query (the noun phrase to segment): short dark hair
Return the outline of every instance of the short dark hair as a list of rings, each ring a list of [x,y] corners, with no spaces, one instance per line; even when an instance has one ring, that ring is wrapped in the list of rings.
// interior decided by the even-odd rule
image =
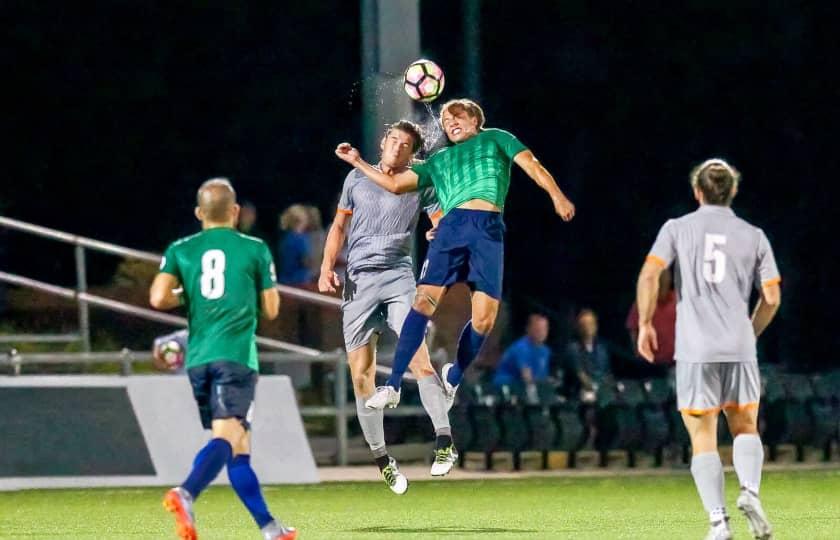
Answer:
[[[412,153],[417,153],[424,145],[424,140],[421,127],[415,123],[405,119],[402,119],[387,126],[384,136],[387,137],[392,130],[399,130],[410,135],[413,138]]]
[[[721,159],[714,158],[705,161],[697,166],[691,171],[690,180],[693,188],[698,188],[703,194],[705,203],[713,205],[721,205],[726,206],[730,205],[734,196],[733,190],[738,184],[740,180],[740,173],[725,161]]]

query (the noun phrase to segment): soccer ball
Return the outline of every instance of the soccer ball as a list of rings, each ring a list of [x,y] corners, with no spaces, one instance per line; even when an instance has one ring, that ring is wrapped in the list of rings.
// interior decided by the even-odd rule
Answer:
[[[175,370],[183,366],[184,360],[184,352],[178,342],[174,340],[171,340],[164,343],[160,347],[160,353],[170,370]]]
[[[442,70],[435,62],[424,59],[419,59],[409,65],[404,74],[404,88],[407,94],[414,100],[425,102],[430,102],[439,97],[443,90],[445,81],[444,74]]]

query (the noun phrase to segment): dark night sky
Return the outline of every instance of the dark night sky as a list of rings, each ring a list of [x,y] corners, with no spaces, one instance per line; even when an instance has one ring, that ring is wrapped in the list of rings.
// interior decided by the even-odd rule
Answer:
[[[764,229],[775,247],[785,281],[782,317],[766,338],[768,358],[810,366],[833,363],[838,344],[831,308],[839,297],[828,281],[837,246],[834,131],[838,116],[836,15],[831,8],[796,2],[747,3],[692,1],[679,8],[668,3],[618,2],[482,2],[482,101],[490,126],[508,128],[532,148],[578,205],[578,218],[567,226],[553,216],[548,199],[520,173],[515,173],[506,211],[508,230],[506,288],[517,322],[532,305],[563,314],[584,304],[601,313],[605,333],[621,341],[623,317],[632,298],[635,275],[657,230],[666,219],[693,209],[686,175],[693,164],[713,155],[730,159],[745,177],[735,210]],[[331,155],[338,140],[359,140],[361,108],[355,93],[360,76],[358,3],[335,0],[314,2],[206,3],[203,8],[141,2],[88,2],[85,7],[55,2],[6,4],[3,34],[5,162],[0,189],[0,213],[155,252],[188,229],[194,189],[207,176],[232,177],[241,196],[258,201],[263,229],[274,230],[276,212],[292,202],[315,202],[329,217],[346,168]],[[447,99],[461,93],[462,46],[458,2],[422,1],[422,50],[447,70]],[[4,266],[56,282],[69,282],[69,258],[34,249],[31,240],[9,234]],[[93,281],[107,281],[114,261],[94,265]]]

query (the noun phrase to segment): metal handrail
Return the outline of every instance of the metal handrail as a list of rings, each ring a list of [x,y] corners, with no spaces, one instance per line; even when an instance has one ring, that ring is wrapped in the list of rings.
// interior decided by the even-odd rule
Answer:
[[[0,226],[59,241],[95,251],[121,256],[130,259],[141,260],[158,264],[161,259],[161,255],[156,253],[133,249],[49,228],[6,217],[0,215]],[[284,285],[277,285],[278,291],[289,297],[324,306],[340,307],[342,302],[338,298]]]

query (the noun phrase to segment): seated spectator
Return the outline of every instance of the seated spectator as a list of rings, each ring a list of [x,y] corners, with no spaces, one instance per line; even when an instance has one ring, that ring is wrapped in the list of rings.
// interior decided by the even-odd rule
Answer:
[[[549,363],[551,352],[549,347],[545,345],[549,330],[549,323],[547,318],[540,314],[531,314],[528,319],[525,335],[514,342],[505,350],[494,374],[493,382],[496,387],[521,383],[525,385],[528,402],[538,402],[535,382],[548,379],[549,373]]]
[[[594,392],[606,377],[611,375],[610,354],[607,345],[598,338],[598,319],[594,311],[590,309],[584,309],[579,312],[576,320],[577,338],[568,344],[565,351],[564,366],[570,397],[574,397],[580,394]]]
[[[670,270],[665,270],[660,274],[659,291],[656,310],[652,319],[652,323],[656,331],[658,347],[654,352],[654,365],[659,369],[654,369],[652,375],[661,374],[674,364],[676,309],[677,300],[676,293],[672,287],[672,275]],[[638,350],[636,346],[639,328],[639,320],[638,307],[634,302],[627,317],[626,324],[631,341],[631,347],[639,361],[640,366],[633,366],[650,372],[651,366],[638,355]]]
[[[309,261],[312,255],[311,239],[307,233],[309,225],[309,214],[304,205],[296,204],[286,209],[280,216],[280,228],[283,232],[278,247],[278,283],[294,286],[302,286],[310,284],[314,278]]]
[[[323,226],[321,213],[318,207],[311,205],[306,206],[308,218],[306,233],[308,236],[312,252],[309,258],[309,264],[311,273],[316,281],[320,273],[320,266],[323,258],[324,246],[326,239],[326,232]]]

